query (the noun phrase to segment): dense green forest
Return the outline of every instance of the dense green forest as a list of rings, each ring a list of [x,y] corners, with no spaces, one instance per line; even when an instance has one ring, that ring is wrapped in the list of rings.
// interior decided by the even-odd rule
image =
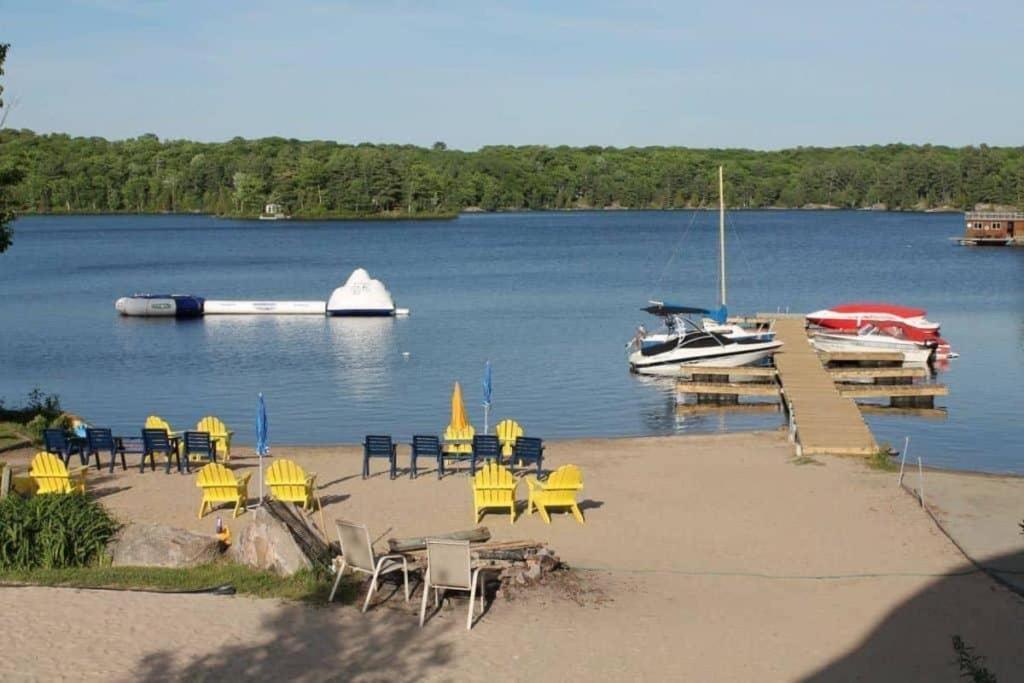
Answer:
[[[914,146],[898,145],[760,151],[729,149],[490,146],[471,152],[452,150],[439,141],[431,149],[407,145],[348,144],[275,138],[208,143],[159,139],[153,135],[118,141],[53,134],[39,135],[27,130],[0,130],[0,157],[20,171],[20,180],[8,190],[11,203],[18,212],[200,212],[224,215],[256,215],[265,203],[274,200],[295,216],[430,216],[474,208],[485,210],[601,208],[678,208],[714,205],[716,201],[716,165],[724,164],[731,207],[799,207],[818,205],[918,210],[939,207],[967,208],[981,202],[1024,206],[1024,148]]]

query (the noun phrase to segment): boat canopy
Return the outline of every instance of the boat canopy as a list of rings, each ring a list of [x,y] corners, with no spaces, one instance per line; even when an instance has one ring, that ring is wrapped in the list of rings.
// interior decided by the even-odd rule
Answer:
[[[715,310],[685,306],[653,300],[649,302],[651,305],[641,309],[651,314],[664,317],[672,315],[705,315],[709,317],[719,324],[725,324],[727,317],[727,306],[722,306]]]

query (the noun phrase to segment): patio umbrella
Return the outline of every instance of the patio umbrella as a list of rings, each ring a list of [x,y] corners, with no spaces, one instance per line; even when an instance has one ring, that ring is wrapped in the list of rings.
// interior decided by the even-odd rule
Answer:
[[[483,382],[483,396],[484,418],[484,435],[488,434],[488,430],[489,412],[491,404],[492,390],[492,375],[490,363],[488,359],[485,363]]]
[[[464,404],[460,384],[456,381],[451,400],[451,416],[450,425],[454,430],[464,430],[469,423]]]
[[[261,391],[258,395],[256,422],[256,451],[259,458],[259,474],[260,492],[258,505],[262,504],[264,495],[263,488],[263,459],[269,452],[268,429],[268,424],[265,401]]]

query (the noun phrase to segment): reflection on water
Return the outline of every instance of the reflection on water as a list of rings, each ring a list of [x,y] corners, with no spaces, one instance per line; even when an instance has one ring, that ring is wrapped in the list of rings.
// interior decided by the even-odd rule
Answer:
[[[391,382],[393,366],[399,356],[396,346],[394,328],[398,321],[389,317],[341,318],[326,318],[326,332],[331,351],[328,366],[339,386],[344,385],[349,396],[356,399],[379,398],[384,394],[383,388]]]

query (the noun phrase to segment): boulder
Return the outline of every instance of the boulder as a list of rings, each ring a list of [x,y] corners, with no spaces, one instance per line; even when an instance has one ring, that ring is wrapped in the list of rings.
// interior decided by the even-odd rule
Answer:
[[[189,567],[209,563],[217,559],[221,553],[220,541],[214,536],[193,533],[187,530],[155,524],[147,524],[137,523],[126,526],[113,541],[110,549],[113,566]]]
[[[258,569],[272,571],[280,575],[291,575],[305,568],[312,568],[312,562],[297,541],[289,526],[265,506],[250,511],[251,518],[248,526],[232,544],[229,554],[235,561]]]

